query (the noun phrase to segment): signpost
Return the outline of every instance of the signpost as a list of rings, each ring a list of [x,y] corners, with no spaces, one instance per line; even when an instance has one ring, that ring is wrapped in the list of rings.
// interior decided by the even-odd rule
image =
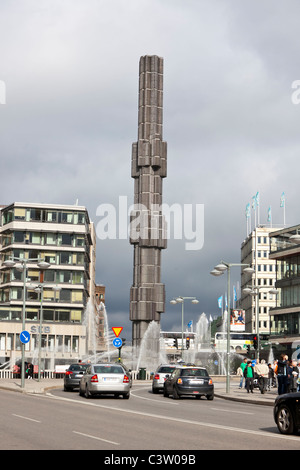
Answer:
[[[121,358],[121,350],[123,343],[122,339],[118,337],[123,329],[123,327],[112,327],[112,329],[116,337],[113,341],[113,345],[119,350],[119,355],[118,359],[120,362]]]
[[[20,333],[20,341],[24,344],[28,343],[30,340],[30,333],[28,331],[24,330]]]

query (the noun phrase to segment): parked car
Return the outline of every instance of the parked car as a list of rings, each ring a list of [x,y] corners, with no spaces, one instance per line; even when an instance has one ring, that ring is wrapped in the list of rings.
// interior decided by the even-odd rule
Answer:
[[[66,391],[70,391],[74,389],[75,388],[79,388],[79,383],[82,376],[86,370],[88,365],[88,364],[81,363],[77,363],[69,366],[64,375],[64,390]]]
[[[79,389],[79,394],[87,398],[99,394],[112,394],[117,398],[120,394],[127,400],[130,396],[130,389],[132,385],[132,380],[130,372],[121,364],[113,363],[102,363],[100,364],[89,364],[87,370],[80,380]]]
[[[274,419],[277,425],[279,431],[283,434],[292,434],[297,432],[300,427],[300,392],[296,392],[294,393],[289,393],[280,395],[275,399],[274,410]]]
[[[163,391],[164,387],[164,383],[166,379],[166,376],[171,374],[175,369],[177,366],[174,364],[161,364],[157,369],[153,377],[152,388],[152,392],[155,393],[159,393],[159,391]]]
[[[207,370],[203,367],[194,366],[190,367],[184,366],[186,367],[179,367],[174,370],[169,377],[167,377],[164,383],[164,396],[167,397],[172,394],[174,400],[182,396],[187,396],[191,395],[199,399],[204,395],[209,400],[214,400],[214,387],[212,379],[209,376]]]

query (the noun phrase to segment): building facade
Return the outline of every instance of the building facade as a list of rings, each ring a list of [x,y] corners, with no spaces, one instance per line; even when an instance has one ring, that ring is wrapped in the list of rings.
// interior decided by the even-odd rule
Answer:
[[[286,349],[295,349],[300,346],[300,233],[300,225],[282,229],[272,233],[270,243],[270,257],[277,265],[276,288],[279,292],[276,305],[270,310],[271,320],[271,334],[272,341],[279,344]]]
[[[90,220],[86,208],[82,206],[37,204],[16,202],[1,208],[0,249],[0,363],[16,364],[21,354],[20,331],[21,333],[24,286],[23,274],[26,273],[25,287],[25,328],[31,335],[30,341],[25,345],[26,359],[35,365],[40,335],[40,320],[42,315],[42,364],[45,369],[53,368],[53,364],[61,364],[73,362],[83,356],[89,348],[84,318],[86,305],[89,299],[95,297],[95,248],[96,240],[94,227]],[[44,260],[48,265],[47,269],[39,270],[38,260]],[[16,264],[12,267],[7,266],[7,260],[13,260]],[[26,265],[25,271],[21,268]]]
[[[275,288],[276,274],[276,262],[270,258],[270,234],[275,230],[269,227],[257,226],[242,243],[241,250],[241,263],[251,265],[256,271],[252,274],[241,273],[241,301],[240,306],[245,312],[245,332],[254,333],[258,331],[256,323],[256,307],[258,299],[258,306],[259,332],[262,334],[269,334],[271,325],[270,322],[270,309],[276,306],[276,295],[268,292]],[[255,288],[256,295],[244,294],[243,289],[247,287]]]

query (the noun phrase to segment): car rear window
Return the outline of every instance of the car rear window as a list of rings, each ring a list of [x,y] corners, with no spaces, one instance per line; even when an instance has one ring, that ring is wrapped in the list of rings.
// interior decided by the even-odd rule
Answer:
[[[118,366],[94,366],[94,372],[98,374],[124,374],[122,367]]]
[[[74,364],[69,367],[69,370],[74,371],[84,371],[86,370],[88,365],[86,364]]]
[[[175,367],[171,367],[165,366],[163,367],[162,367],[158,369],[158,373],[170,373],[174,371],[175,369]]]
[[[207,377],[208,375],[206,369],[190,368],[186,368],[188,369],[182,369],[181,374],[181,376],[203,376]]]

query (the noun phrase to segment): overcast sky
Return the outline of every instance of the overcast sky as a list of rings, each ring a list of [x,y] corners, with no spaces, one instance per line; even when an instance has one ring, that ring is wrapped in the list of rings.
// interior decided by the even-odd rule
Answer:
[[[202,312],[215,317],[219,312],[216,299],[226,291],[226,278],[214,278],[208,273],[220,260],[240,262],[240,246],[246,235],[245,207],[256,193],[260,194],[260,223],[267,223],[268,207],[272,207],[272,225],[277,228],[283,224],[283,210],[280,206],[281,192],[286,194],[286,224],[299,224],[299,138],[300,106],[293,99],[293,82],[300,79],[299,59],[300,55],[299,29],[300,5],[299,0],[254,0],[250,2],[225,0],[2,0],[0,6],[0,79],[6,86],[5,104],[0,104],[1,204],[9,204],[16,201],[67,204],[85,205],[96,228],[101,218],[95,214],[101,204],[113,204],[118,212],[119,196],[126,196],[130,206],[133,198],[134,181],[131,177],[131,144],[137,140],[138,106],[138,68],[140,55],[157,55],[164,58],[164,120],[163,137],[168,145],[167,176],[163,183],[163,201],[170,204],[204,205],[204,244],[201,250],[186,250],[186,240],[170,240],[162,255],[162,281],[166,287],[166,309],[161,322],[163,330],[181,330],[181,308],[168,302],[175,296],[195,296],[200,300],[197,306],[185,303],[185,320],[196,322]],[[125,239],[97,240],[96,282],[106,285],[106,303],[110,326],[123,326],[125,336],[131,338],[131,323],[129,319],[129,294],[133,276],[133,247]],[[239,281],[239,268],[231,271],[233,283]]]

